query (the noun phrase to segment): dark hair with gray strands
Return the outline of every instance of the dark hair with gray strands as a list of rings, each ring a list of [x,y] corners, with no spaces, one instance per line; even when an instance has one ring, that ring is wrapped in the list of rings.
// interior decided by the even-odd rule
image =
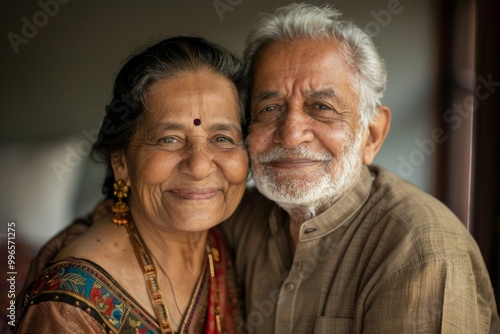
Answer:
[[[352,83],[358,94],[361,123],[364,129],[378,114],[377,108],[380,104],[386,88],[387,75],[384,63],[380,57],[370,37],[352,22],[341,20],[341,12],[329,5],[317,6],[312,4],[300,3],[294,3],[277,9],[273,14],[264,13],[260,15],[246,41],[246,48],[244,54],[245,70],[251,81],[252,63],[257,53],[262,47],[275,41],[289,41],[303,37],[315,39],[327,37],[341,42],[344,47],[342,51],[347,61],[353,68],[356,75]]]
[[[111,154],[124,152],[127,148],[131,139],[136,132],[146,108],[146,95],[151,85],[161,79],[188,72],[208,69],[219,75],[228,79],[235,85],[240,109],[240,121],[245,137],[247,133],[245,115],[245,109],[247,101],[247,84],[241,61],[234,56],[231,52],[215,44],[209,42],[199,37],[178,36],[165,39],[132,56],[120,70],[115,80],[112,101],[107,107],[97,140],[93,147],[93,157],[107,164],[107,173],[103,188],[104,195],[110,198],[113,194],[113,185],[115,181],[111,164]]]

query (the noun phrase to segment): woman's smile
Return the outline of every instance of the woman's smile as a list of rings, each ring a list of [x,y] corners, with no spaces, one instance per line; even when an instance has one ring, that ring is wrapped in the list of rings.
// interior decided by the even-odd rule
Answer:
[[[178,198],[188,200],[208,200],[213,198],[219,194],[220,190],[216,188],[179,188],[175,189],[168,190],[169,193]]]

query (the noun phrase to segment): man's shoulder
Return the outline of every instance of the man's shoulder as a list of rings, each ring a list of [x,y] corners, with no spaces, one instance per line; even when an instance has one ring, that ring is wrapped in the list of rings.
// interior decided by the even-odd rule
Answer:
[[[384,168],[379,166],[371,166],[370,169],[374,177],[373,186],[373,190],[371,198],[371,203],[376,203],[380,206],[384,206],[388,213],[395,214],[408,221],[423,222],[429,222],[429,220],[436,222],[442,221],[447,222],[451,221],[461,223],[454,213],[445,205],[435,197],[427,193],[408,181],[403,179]]]
[[[372,195],[367,205],[368,214],[374,227],[392,234],[393,239],[403,244],[406,249],[412,248],[419,256],[420,261],[442,260],[455,262],[473,255],[479,257],[479,250],[474,240],[464,225],[449,208],[437,199],[421,190],[417,187],[381,167],[369,167],[374,177],[374,183]]]

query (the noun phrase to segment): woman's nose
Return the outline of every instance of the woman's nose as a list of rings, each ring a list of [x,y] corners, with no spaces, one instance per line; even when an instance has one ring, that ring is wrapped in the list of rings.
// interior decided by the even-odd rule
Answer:
[[[204,144],[197,144],[191,145],[191,146],[186,153],[180,167],[181,172],[191,175],[195,180],[201,180],[207,177],[213,173],[216,169],[216,165],[214,161],[214,154],[212,149],[208,145]]]

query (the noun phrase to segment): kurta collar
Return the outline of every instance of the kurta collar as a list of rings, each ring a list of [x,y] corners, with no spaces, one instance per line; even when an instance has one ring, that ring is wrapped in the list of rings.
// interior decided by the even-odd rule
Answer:
[[[329,209],[317,216],[311,219],[306,221],[301,225],[299,237],[299,242],[320,238],[332,232],[350,220],[361,208],[367,200],[371,191],[373,178],[368,167],[364,166],[361,173],[361,176],[358,182],[348,193]],[[274,235],[280,231],[284,226],[283,222],[287,220],[287,213],[277,206],[272,211],[269,222],[272,234]]]

